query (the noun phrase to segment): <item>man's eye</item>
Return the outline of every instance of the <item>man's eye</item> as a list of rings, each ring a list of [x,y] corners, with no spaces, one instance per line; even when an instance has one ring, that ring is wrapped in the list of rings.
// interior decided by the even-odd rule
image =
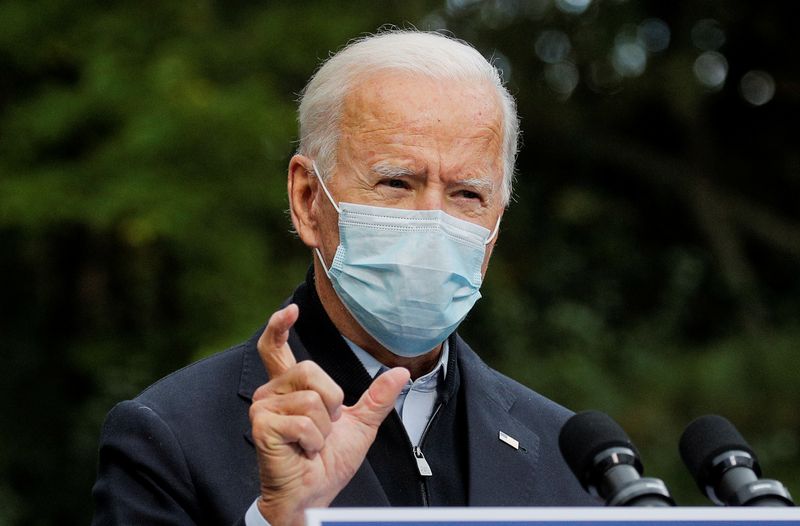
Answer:
[[[481,195],[475,192],[467,190],[462,190],[460,193],[462,197],[469,199],[476,199],[480,200],[481,199]]]
[[[391,188],[404,189],[408,188],[408,184],[404,181],[400,179],[389,179],[382,182]]]

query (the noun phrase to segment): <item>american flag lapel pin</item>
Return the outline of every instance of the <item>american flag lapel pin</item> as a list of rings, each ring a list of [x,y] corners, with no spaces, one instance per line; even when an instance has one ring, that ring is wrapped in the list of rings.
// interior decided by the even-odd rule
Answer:
[[[519,450],[519,441],[505,433],[503,431],[499,431],[499,437],[498,435],[499,440],[503,442],[513,448]]]

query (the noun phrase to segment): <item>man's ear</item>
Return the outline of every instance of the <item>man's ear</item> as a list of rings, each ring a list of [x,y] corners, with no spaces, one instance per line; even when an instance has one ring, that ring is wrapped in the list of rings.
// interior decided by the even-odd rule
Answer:
[[[318,190],[318,183],[313,172],[311,159],[302,155],[294,155],[289,162],[287,188],[291,218],[295,230],[304,244],[311,248],[318,248],[318,239],[316,214],[313,208],[314,198]]]

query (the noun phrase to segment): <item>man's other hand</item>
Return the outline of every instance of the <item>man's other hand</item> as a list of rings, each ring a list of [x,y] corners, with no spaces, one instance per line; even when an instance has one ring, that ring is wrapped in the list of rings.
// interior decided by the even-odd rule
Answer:
[[[258,502],[259,511],[274,526],[301,525],[304,519],[303,512],[308,507],[326,507],[350,480],[364,459],[382,421],[394,407],[395,400],[409,379],[409,372],[402,368],[394,368],[377,377],[355,405],[348,407],[343,405],[343,391],[318,365],[310,361],[296,362],[287,341],[290,329],[298,318],[299,310],[294,303],[272,315],[258,343],[259,354],[269,374],[270,381],[255,391],[250,412],[253,439],[256,446],[260,477],[261,497]]]

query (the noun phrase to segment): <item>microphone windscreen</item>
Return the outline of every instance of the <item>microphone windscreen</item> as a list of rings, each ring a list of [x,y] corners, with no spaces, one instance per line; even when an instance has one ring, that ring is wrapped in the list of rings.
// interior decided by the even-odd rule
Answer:
[[[559,445],[562,455],[573,472],[583,484],[587,473],[591,471],[594,459],[598,453],[612,447],[622,447],[631,448],[638,458],[638,452],[623,429],[609,416],[599,411],[586,411],[574,415],[565,423],[560,432],[559,439]]]
[[[740,450],[749,453],[756,460],[755,454],[737,429],[726,418],[716,415],[706,415],[696,419],[689,424],[682,435],[679,444],[680,455],[698,485],[702,489],[707,486],[713,486],[714,482],[709,480],[712,459],[727,451]],[[754,469],[758,471],[757,461]]]

